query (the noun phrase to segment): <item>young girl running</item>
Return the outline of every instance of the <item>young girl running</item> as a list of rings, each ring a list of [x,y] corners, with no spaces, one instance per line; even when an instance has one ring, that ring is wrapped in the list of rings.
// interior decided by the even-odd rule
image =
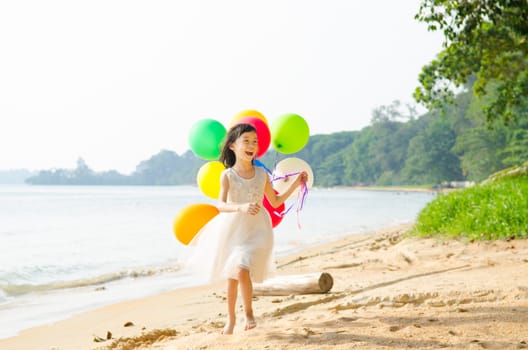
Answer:
[[[301,183],[307,180],[306,172],[300,173],[283,194],[276,194],[264,168],[254,166],[253,162],[258,150],[256,128],[247,124],[237,124],[228,131],[220,158],[227,169],[222,173],[218,207],[220,213],[204,226],[190,244],[194,249],[191,260],[192,267],[206,274],[211,283],[227,279],[227,306],[228,318],[223,330],[223,334],[232,334],[236,323],[236,305],[238,289],[240,289],[245,315],[245,331],[256,327],[252,306],[253,282],[262,282],[272,267],[273,234],[271,220],[262,204],[264,194],[272,206],[277,207],[283,203]]]

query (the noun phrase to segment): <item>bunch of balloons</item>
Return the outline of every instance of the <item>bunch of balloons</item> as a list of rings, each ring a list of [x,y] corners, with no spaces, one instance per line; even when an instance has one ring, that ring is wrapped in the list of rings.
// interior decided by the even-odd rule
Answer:
[[[313,172],[310,166],[304,160],[294,157],[286,158],[277,163],[273,172],[257,159],[261,157],[268,151],[270,145],[278,152],[284,154],[290,154],[300,151],[307,143],[309,139],[309,128],[305,119],[298,115],[292,113],[281,115],[269,125],[267,119],[259,112],[255,110],[245,110],[234,116],[230,123],[230,127],[239,124],[250,124],[255,127],[258,139],[258,150],[255,161],[255,165],[264,167],[270,174],[275,192],[280,193],[287,189],[287,183],[288,177],[304,171],[308,174],[307,188],[311,188],[313,184]],[[218,199],[220,190],[220,180],[221,174],[225,169],[224,165],[218,161],[227,132],[226,128],[219,121],[212,119],[202,119],[195,123],[190,130],[188,140],[190,148],[196,156],[208,161],[199,170],[197,174],[197,184],[202,193],[211,199]],[[179,212],[174,221],[173,230],[176,237],[181,243],[187,245],[203,226],[220,212],[213,204],[193,204],[184,208]],[[284,203],[278,208],[273,208],[265,197],[263,204],[270,216],[274,228],[282,221],[285,210]]]

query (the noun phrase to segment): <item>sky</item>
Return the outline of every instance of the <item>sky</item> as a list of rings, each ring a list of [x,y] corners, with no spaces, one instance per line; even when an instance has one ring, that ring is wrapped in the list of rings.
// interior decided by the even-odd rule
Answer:
[[[420,0],[380,0],[376,1],[342,0],[221,0],[141,1],[127,0],[55,1],[0,1],[0,170],[24,168],[34,170],[57,168],[75,168],[78,159],[83,158],[89,167],[97,171],[114,169],[124,174],[132,173],[138,164],[163,150],[171,150],[181,154],[188,150],[188,132],[199,119],[209,118],[217,120],[228,127],[232,118],[242,110],[253,109],[262,113],[270,124],[282,114],[295,113],[307,120],[311,135],[357,130],[369,125],[373,110],[399,99],[403,104],[413,103],[412,94],[422,67],[431,61],[441,49],[442,37],[440,33],[427,31],[426,25],[414,19]]]

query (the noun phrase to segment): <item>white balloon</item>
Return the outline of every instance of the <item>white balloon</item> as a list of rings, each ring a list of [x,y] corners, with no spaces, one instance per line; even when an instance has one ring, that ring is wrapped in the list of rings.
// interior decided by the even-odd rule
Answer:
[[[299,158],[293,157],[282,159],[277,165],[273,174],[273,178],[279,178],[289,174],[301,172],[306,172],[308,176],[306,184],[308,188],[312,188],[314,181],[314,177],[313,172],[309,164],[303,160]],[[292,181],[294,181],[298,175],[294,175],[287,178],[275,180],[272,183],[275,190],[280,194],[284,193],[289,187]],[[296,194],[300,190],[299,186],[292,194]]]

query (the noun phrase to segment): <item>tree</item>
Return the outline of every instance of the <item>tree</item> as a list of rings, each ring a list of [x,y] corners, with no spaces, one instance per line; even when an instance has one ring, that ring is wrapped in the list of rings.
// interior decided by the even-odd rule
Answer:
[[[343,155],[342,151],[349,145],[353,143],[354,138],[360,133],[347,131],[345,132],[340,132],[329,135],[315,135],[311,137],[305,148],[293,156],[299,157],[310,163],[312,169],[316,175],[315,182],[318,186],[334,186],[343,184],[343,177],[345,166],[343,160]]]
[[[93,183],[95,174],[93,170],[89,167],[83,158],[78,158],[77,162],[77,166],[75,170],[73,172],[70,178],[75,179],[75,182],[79,183],[77,184],[89,184]]]
[[[408,156],[405,166],[402,171],[403,178],[413,184],[436,184],[450,180],[458,180],[462,178],[459,161],[456,155],[451,151],[456,139],[456,135],[445,118],[438,118],[431,123],[427,129],[412,139],[409,145]]]
[[[377,177],[380,173],[379,169],[376,169],[376,165],[370,157],[372,146],[376,141],[376,136],[371,126],[369,126],[362,129],[360,134],[355,138],[353,143],[352,143],[343,150],[344,153],[343,160],[346,166],[344,170],[343,179],[343,185],[373,185],[376,181]]]
[[[412,105],[408,104],[405,105],[407,111],[401,111],[401,101],[395,99],[391,104],[387,105],[383,105],[373,110],[371,120],[371,124],[381,123],[391,121],[401,121],[414,120],[417,116],[416,107]]]
[[[371,143],[368,149],[370,162],[375,173],[371,174],[375,179],[375,183],[379,185],[396,185],[400,183],[399,175],[404,165],[410,140],[416,135],[418,123],[415,120],[416,112],[411,106],[407,105],[407,112],[401,110],[401,102],[397,100],[388,105],[379,107],[373,111],[371,121],[372,134]]]
[[[453,151],[459,156],[463,173],[469,180],[480,181],[485,179],[492,173],[513,165],[522,164],[528,157],[528,119],[525,114],[520,114],[506,126],[501,120],[486,121],[481,112],[484,106],[489,104],[490,99],[494,98],[493,94],[482,96],[476,96],[469,93],[456,95],[456,106],[449,107],[448,117],[457,134],[457,139]]]
[[[193,155],[190,150],[181,156],[172,151],[167,150],[163,150],[147,160],[140,162],[132,176],[135,184],[150,185],[178,185],[195,183],[196,179],[196,175],[200,166],[206,162]]]
[[[423,0],[416,17],[419,21],[427,23],[429,31],[442,30],[445,38],[443,51],[438,54],[437,58],[423,68],[419,78],[420,86],[415,91],[414,96],[416,100],[431,108],[443,106],[452,101],[456,88],[463,86],[473,74],[477,79],[472,89],[477,96],[493,94],[494,98],[489,100],[482,110],[489,124],[494,120],[501,118],[506,125],[528,109],[528,5],[526,0],[475,0],[471,1],[433,0]]]
[[[484,126],[477,126],[477,127],[465,130],[457,139],[456,144],[453,149],[455,153],[459,155],[461,163],[461,167],[468,180],[477,181],[481,181],[491,174],[504,168],[502,161],[502,157],[498,151],[503,149],[506,139],[506,131],[504,126],[491,130]]]

